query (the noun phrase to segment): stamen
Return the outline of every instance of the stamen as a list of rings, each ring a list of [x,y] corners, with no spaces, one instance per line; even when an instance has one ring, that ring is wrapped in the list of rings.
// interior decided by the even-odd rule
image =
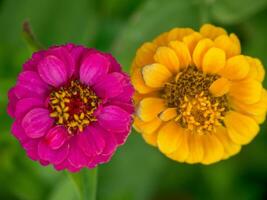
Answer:
[[[67,128],[68,132],[72,135],[83,131],[85,127],[89,125],[92,122],[97,121],[96,116],[95,118],[94,113],[100,103],[100,99],[96,95],[88,86],[84,85],[77,80],[73,80],[67,85],[62,87],[55,91],[50,94],[50,101],[49,105],[51,112],[50,117],[55,118],[56,120],[56,124],[63,125]]]
[[[228,104],[226,96],[219,97],[215,97],[209,92],[209,88],[212,83],[220,77],[217,75],[205,74],[201,71],[194,67],[190,66],[176,76],[174,81],[167,83],[164,88],[163,96],[166,100],[167,107],[177,107],[177,116],[174,120],[178,123],[183,127],[191,131],[196,132],[200,134],[204,134],[213,132],[217,129],[215,127],[219,125],[223,125],[223,121],[225,113],[229,109]]]

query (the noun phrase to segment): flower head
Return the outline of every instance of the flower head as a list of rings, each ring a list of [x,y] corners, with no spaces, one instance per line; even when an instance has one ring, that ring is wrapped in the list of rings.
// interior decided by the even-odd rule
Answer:
[[[136,91],[135,95],[136,113],[134,124],[135,129],[141,133],[146,142],[159,148],[159,150],[171,159],[181,162],[210,164],[229,157],[239,152],[242,145],[248,144],[257,134],[259,130],[259,124],[264,121],[267,109],[267,91],[261,86],[264,78],[264,69],[259,59],[242,55],[239,40],[235,34],[228,35],[224,29],[206,23],[198,32],[188,28],[175,28],[168,32],[162,34],[151,42],[144,43],[138,50],[132,65],[131,73],[132,81]]]
[[[133,87],[131,86],[129,77],[121,71],[121,67],[110,54],[103,53],[96,50],[70,44],[66,44],[68,45],[52,47],[47,50],[34,53],[31,59],[26,62],[23,66],[23,70],[19,75],[17,83],[9,92],[8,114],[15,120],[12,126],[12,133],[20,142],[30,158],[39,161],[42,165],[53,164],[57,170],[67,169],[70,171],[77,171],[84,167],[94,168],[97,164],[108,162],[118,146],[124,143],[130,131],[132,119],[133,107],[132,103]]]

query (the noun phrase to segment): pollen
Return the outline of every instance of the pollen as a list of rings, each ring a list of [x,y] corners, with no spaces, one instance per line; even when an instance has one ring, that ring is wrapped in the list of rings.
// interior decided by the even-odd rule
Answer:
[[[226,96],[215,97],[209,92],[209,88],[212,83],[220,77],[217,75],[206,74],[196,68],[197,67],[190,66],[179,73],[172,82],[169,82],[165,84],[163,92],[163,97],[166,101],[167,107],[173,108],[177,108],[177,116],[174,120],[182,127],[194,132],[201,134],[211,133],[216,131],[216,126],[223,125],[223,121],[225,114],[229,109],[228,106],[228,102]]]
[[[65,86],[63,86],[57,90],[51,92],[49,102],[50,113],[50,117],[55,118],[56,124],[65,126],[70,134],[72,135],[83,131],[86,126],[93,122],[98,121],[94,114],[100,103],[100,99],[99,98],[92,89],[76,80],[74,80]]]

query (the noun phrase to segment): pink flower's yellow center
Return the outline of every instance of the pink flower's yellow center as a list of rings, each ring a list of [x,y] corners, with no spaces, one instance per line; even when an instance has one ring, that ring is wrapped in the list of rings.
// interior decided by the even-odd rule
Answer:
[[[177,116],[175,119],[181,126],[190,130],[195,131],[201,134],[214,131],[216,126],[223,123],[224,115],[228,109],[228,103],[227,99],[225,95],[220,97],[215,97],[209,92],[209,88],[212,83],[220,77],[217,75],[205,74],[199,70],[195,67],[190,66],[183,70],[176,76],[175,80],[165,84],[163,95],[169,108],[177,108]]]
[[[92,89],[76,80],[75,80],[64,86],[52,92],[51,91],[49,105],[51,112],[50,116],[56,119],[56,124],[65,126],[70,134],[74,134],[78,132],[78,131],[82,132],[84,128],[92,122],[97,120],[94,113],[98,106],[100,102],[99,98]]]

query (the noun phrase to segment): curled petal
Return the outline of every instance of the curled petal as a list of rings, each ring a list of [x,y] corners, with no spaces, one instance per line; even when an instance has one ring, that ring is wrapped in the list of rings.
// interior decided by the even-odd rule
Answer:
[[[46,109],[40,108],[36,108],[34,109],[33,109],[26,114],[22,120],[22,126],[24,129],[27,136],[31,138],[38,138],[43,136],[52,125],[53,124],[53,120],[49,117],[49,111]]]
[[[214,26],[215,25],[208,24],[204,24],[200,29],[200,33],[205,37],[212,39],[214,39],[219,36],[222,35],[226,35],[227,33],[223,28]]]
[[[107,106],[105,107],[104,107],[98,117],[99,121],[99,123],[102,127],[108,131],[115,132],[122,132],[129,131],[130,129],[131,122],[132,120],[130,115],[125,111],[119,107],[115,106]]]
[[[102,55],[99,53],[92,53],[85,59],[81,65],[80,70],[80,78],[82,82],[88,85],[92,85],[94,84],[104,76],[108,73],[110,64],[109,60],[103,55]]]
[[[145,98],[141,101],[140,102],[136,112],[137,116],[143,121],[150,121],[152,120],[161,112],[166,108],[164,99],[158,98],[148,97],[150,98]]]
[[[64,64],[61,60],[54,56],[48,56],[42,60],[38,65],[38,71],[40,76],[44,81],[52,86],[56,87],[60,86],[65,83],[66,83],[69,77],[68,78],[68,73],[66,68]]]
[[[69,136],[68,135],[67,130],[62,126],[56,126],[52,128],[51,128],[46,135],[44,139],[48,147],[54,150],[61,148],[67,140]]]
[[[136,116],[133,124],[133,126],[137,131],[147,134],[151,134],[155,132],[160,126],[162,124],[161,120],[157,117],[154,119],[150,121],[146,122],[144,122],[137,117]]]
[[[169,71],[173,72],[175,74],[179,71],[180,63],[178,58],[175,52],[175,51],[170,48],[166,47],[159,47],[156,52],[154,56],[154,60],[159,63],[165,66],[169,69]]]
[[[213,82],[210,87],[209,90],[215,97],[219,97],[224,95],[229,92],[231,84],[231,82],[229,80],[222,77],[223,78],[220,78]]]
[[[236,56],[229,58],[226,62],[226,63],[225,67],[221,73],[222,75],[230,80],[240,80],[246,77],[249,71],[250,67],[245,57],[241,55],[237,56]]]
[[[241,53],[241,49],[239,40],[235,34],[230,34],[230,36],[224,35],[219,36],[213,41],[215,42],[215,46],[219,48],[224,50],[226,54],[226,57],[229,58],[233,56],[239,55]]]
[[[55,150],[51,149],[49,145],[46,141],[47,140],[41,140],[38,145],[38,154],[40,158],[46,161],[48,161],[54,163],[55,165],[59,164],[64,161],[67,157],[69,152],[69,148],[70,148],[69,144],[66,144],[64,145],[60,148]]]
[[[142,71],[143,78],[145,82],[146,85],[152,88],[159,88],[163,87],[166,82],[170,79],[172,75],[171,73],[164,65],[160,64],[151,64],[153,65],[148,65],[143,68]]]
[[[218,72],[224,68],[226,62],[225,53],[224,51],[218,48],[214,47],[212,48],[210,48],[206,53],[203,58],[202,68],[204,72],[209,73],[210,73],[214,74]]]
[[[206,53],[210,48],[214,46],[213,40],[212,42],[210,39],[203,39],[199,41],[194,50],[193,55],[193,61],[197,68],[198,67],[200,70],[202,67],[203,58]]]

